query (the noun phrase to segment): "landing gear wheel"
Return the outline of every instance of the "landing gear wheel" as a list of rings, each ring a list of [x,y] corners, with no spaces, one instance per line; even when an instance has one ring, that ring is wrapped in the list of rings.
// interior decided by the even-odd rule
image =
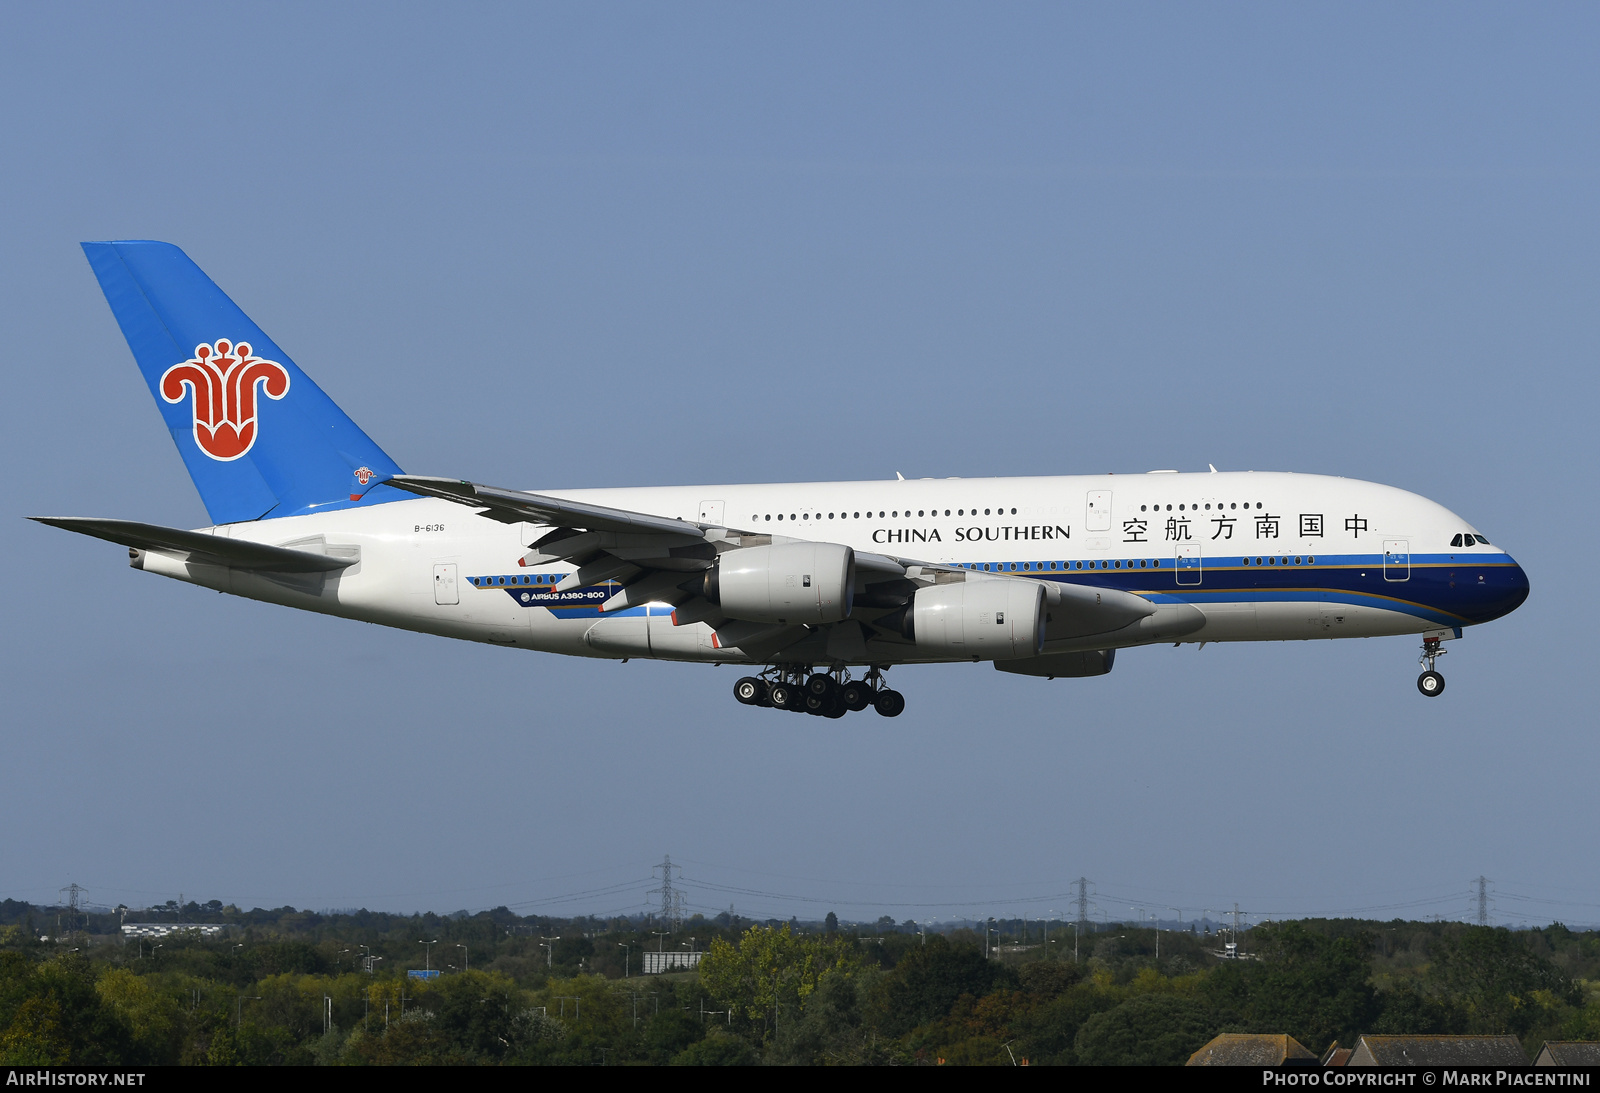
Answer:
[[[780,682],[771,684],[768,692],[771,703],[774,708],[789,710],[801,709],[800,690],[787,683]]]
[[[815,673],[808,677],[803,687],[810,696],[825,697],[830,694],[836,689],[837,685],[831,677],[824,673]]]
[[[1424,695],[1430,697],[1436,697],[1441,694],[1445,688],[1445,681],[1443,675],[1431,669],[1423,672],[1418,678],[1417,683],[1419,691]]]
[[[745,705],[760,705],[766,689],[765,681],[755,677],[743,677],[737,681],[734,687],[734,693],[736,700]]]
[[[890,689],[885,689],[877,692],[873,700],[873,705],[877,713],[886,717],[896,717],[905,709],[905,701],[903,696],[900,692]]]
[[[843,686],[840,693],[840,698],[844,708],[852,712],[857,712],[865,709],[872,703],[876,693],[872,687],[862,681],[854,681]]]
[[[833,718],[841,716],[847,711],[837,695],[830,695],[820,698],[814,695],[807,694],[804,700],[806,712],[815,715]]]

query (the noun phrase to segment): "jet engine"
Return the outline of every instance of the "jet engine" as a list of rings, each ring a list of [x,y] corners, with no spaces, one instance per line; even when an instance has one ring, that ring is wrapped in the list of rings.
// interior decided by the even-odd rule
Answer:
[[[1043,647],[1046,621],[1045,588],[1041,583],[1023,580],[981,579],[919,588],[900,623],[902,635],[914,641],[919,651],[937,655],[985,660],[1007,659],[1036,656]]]
[[[831,623],[843,620],[850,614],[855,574],[854,550],[846,546],[825,543],[793,542],[737,549],[722,553],[704,576],[701,594],[729,617],[748,621],[790,625]]]

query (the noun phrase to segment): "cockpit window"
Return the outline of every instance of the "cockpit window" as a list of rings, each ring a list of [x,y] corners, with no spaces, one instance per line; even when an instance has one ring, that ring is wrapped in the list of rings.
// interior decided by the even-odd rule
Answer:
[[[1473,537],[1475,538],[1477,543],[1483,545],[1491,545],[1489,541],[1485,537],[1480,534],[1475,534]]]
[[[1454,547],[1459,547],[1463,545],[1462,539],[1462,535],[1458,533],[1452,538],[1450,545]]]

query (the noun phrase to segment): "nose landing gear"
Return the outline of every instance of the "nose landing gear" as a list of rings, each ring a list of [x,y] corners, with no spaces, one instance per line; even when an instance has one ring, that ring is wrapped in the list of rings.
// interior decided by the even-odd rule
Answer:
[[[1436,659],[1449,651],[1441,648],[1441,637],[1424,637],[1423,652],[1418,664],[1426,664],[1426,670],[1419,675],[1417,685],[1420,692],[1427,697],[1437,697],[1445,690],[1445,680],[1442,674],[1435,670]]]

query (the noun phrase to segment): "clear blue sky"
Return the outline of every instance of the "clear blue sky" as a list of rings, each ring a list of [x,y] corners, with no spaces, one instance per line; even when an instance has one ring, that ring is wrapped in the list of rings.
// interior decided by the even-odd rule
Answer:
[[[1595,541],[1594,446],[1600,275],[1600,11],[1589,5],[115,5],[12,5],[0,44],[0,357],[10,386],[0,408],[5,558],[0,895],[43,901],[74,880],[102,903],[218,898],[253,905],[637,911],[663,853],[685,862],[692,906],[752,914],[935,917],[1062,910],[1070,878],[1094,879],[1101,913],[1241,906],[1258,914],[1467,915],[1471,878],[1492,877],[1497,920],[1600,922],[1595,830],[1596,587],[1581,544]],[[1104,680],[1019,680],[980,666],[898,671],[910,708],[899,720],[788,718],[735,705],[732,668],[580,662],[456,643],[285,611],[128,571],[121,549],[24,522],[25,514],[105,515],[196,527],[206,518],[77,245],[80,239],[163,238],[183,247],[408,470],[528,487],[1258,468],[1334,473],[1412,488],[1459,511],[1526,564],[1534,593],[1522,610],[1451,645],[1442,700],[1418,696],[1413,639],[1127,651]]]

